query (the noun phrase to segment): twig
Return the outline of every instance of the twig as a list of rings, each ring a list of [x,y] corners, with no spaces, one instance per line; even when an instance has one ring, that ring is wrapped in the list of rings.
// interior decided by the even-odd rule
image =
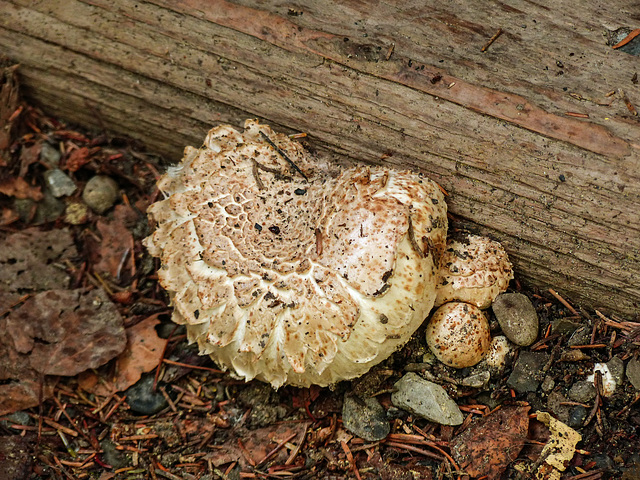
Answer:
[[[293,433],[284,439],[280,442],[279,442],[277,446],[269,452],[258,462],[256,466],[258,467],[265,463],[265,462],[277,453],[284,445],[295,437],[296,437],[297,433]]]
[[[611,48],[616,49],[617,49],[629,43],[636,37],[640,34],[640,29],[636,29],[632,31],[631,31],[626,37]]]
[[[186,364],[187,363],[178,362],[167,359],[165,359],[161,360],[165,363],[172,365],[184,367],[198,370],[202,370],[207,371],[212,373],[216,373],[220,374],[225,372],[215,369],[208,367]]]
[[[500,28],[496,31],[496,32],[481,49],[481,52],[485,52],[497,39],[498,37],[502,35],[504,29]]]
[[[350,464],[351,465],[355,475],[358,480],[362,480],[354,458],[346,442],[347,441],[342,440],[341,442],[341,446]]]
[[[551,288],[549,288],[548,291],[574,315],[579,316],[579,313],[561,296],[555,291]]]
[[[288,156],[285,152],[276,145],[264,132],[260,131],[260,134],[266,142],[274,148],[280,156],[286,160],[307,182],[308,178],[304,173]]]

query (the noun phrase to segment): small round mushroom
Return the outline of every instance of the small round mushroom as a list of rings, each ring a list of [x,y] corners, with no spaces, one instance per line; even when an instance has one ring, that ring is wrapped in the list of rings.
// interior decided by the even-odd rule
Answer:
[[[471,367],[481,361],[488,351],[491,343],[489,324],[485,315],[478,307],[464,302],[449,302],[438,308],[432,316],[426,330],[426,340],[431,350],[438,360],[446,365],[457,368]]]
[[[278,387],[286,383],[299,386],[326,385],[361,375],[402,346],[420,325],[434,305],[438,275],[436,261],[444,252],[447,228],[446,203],[437,184],[419,174],[376,167],[354,167],[333,175],[296,142],[254,121],[247,121],[243,134],[228,125],[211,129],[201,149],[187,147],[182,162],[162,177],[157,185],[166,197],[148,209],[158,228],[145,242],[151,254],[160,258],[159,282],[169,291],[174,306],[173,321],[187,325],[188,339],[199,344],[200,351],[245,379],[258,378]]]
[[[501,244],[488,238],[474,235],[470,235],[463,241],[449,241],[444,254],[440,259],[439,279],[437,290],[436,307],[452,300],[467,302],[483,309],[488,308],[500,293],[506,291],[509,282],[513,277],[513,270],[506,253]]]

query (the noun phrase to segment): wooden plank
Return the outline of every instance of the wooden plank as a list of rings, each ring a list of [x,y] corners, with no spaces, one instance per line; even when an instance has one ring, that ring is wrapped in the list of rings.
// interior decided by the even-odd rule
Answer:
[[[307,131],[316,149],[334,154],[336,161],[356,160],[425,170],[449,192],[450,211],[460,219],[454,225],[486,233],[504,242],[522,279],[540,286],[552,286],[566,295],[598,307],[629,314],[639,311],[640,223],[637,210],[640,188],[638,168],[640,125],[617,95],[606,97],[609,91],[624,88],[632,103],[640,103],[631,81],[638,59],[604,45],[604,26],[623,26],[632,3],[602,13],[595,3],[582,4],[579,15],[569,0],[548,6],[524,2],[496,3],[379,3],[372,9],[362,2],[315,2],[308,6],[273,6],[247,0],[239,2],[192,0],[139,2],[54,0],[37,2],[19,0],[0,3],[5,20],[0,29],[0,50],[22,62],[22,71],[31,96],[69,119],[95,124],[95,110],[107,128],[139,138],[158,151],[177,158],[186,142],[198,145],[207,129],[218,121],[240,125],[245,118],[259,116],[278,128]],[[500,26],[506,31],[484,54],[479,50]],[[571,111],[589,117],[579,118],[565,114]]]

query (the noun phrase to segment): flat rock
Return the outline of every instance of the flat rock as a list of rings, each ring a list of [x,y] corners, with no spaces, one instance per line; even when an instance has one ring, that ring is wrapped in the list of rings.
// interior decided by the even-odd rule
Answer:
[[[508,339],[517,345],[524,346],[531,345],[537,339],[539,326],[538,316],[535,308],[528,297],[519,293],[503,293],[497,297],[492,306],[493,311],[502,330]]]
[[[630,382],[636,390],[640,390],[640,359],[636,358],[632,358],[627,365],[626,371],[626,375]]]
[[[361,397],[347,392],[344,398],[342,414],[343,424],[346,429],[355,435],[368,441],[378,441],[383,439],[390,433],[390,425],[384,409],[375,397]]]
[[[595,387],[593,383],[588,381],[578,381],[573,384],[570,389],[568,395],[570,399],[576,402],[582,403],[586,403],[594,399],[596,395],[596,391]]]
[[[515,364],[512,372],[506,384],[520,393],[536,391],[540,384],[543,378],[542,367],[549,361],[549,355],[543,353],[527,352],[521,352]]]
[[[45,181],[53,196],[57,198],[64,196],[68,196],[73,194],[77,188],[75,182],[66,174],[61,170],[57,168],[46,171],[44,174]]]
[[[392,395],[391,399],[393,404],[397,407],[405,410],[433,422],[445,425],[458,425],[462,423],[464,417],[458,406],[448,395],[442,387],[432,382],[428,381],[414,373],[407,373],[394,385],[397,390]]]

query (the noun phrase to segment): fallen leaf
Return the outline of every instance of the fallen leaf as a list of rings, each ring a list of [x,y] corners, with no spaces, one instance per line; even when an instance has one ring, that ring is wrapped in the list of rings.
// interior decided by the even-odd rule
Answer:
[[[12,292],[25,291],[38,291],[68,287],[70,277],[62,267],[65,260],[77,256],[77,251],[72,237],[68,229],[53,230],[48,232],[33,228],[5,236],[0,233],[0,291]],[[5,308],[0,302],[0,311]]]
[[[116,205],[114,212],[114,217],[112,220],[100,219],[97,224],[102,240],[99,247],[99,253],[100,259],[94,266],[94,271],[103,274],[107,274],[113,279],[120,279],[130,273],[130,267],[133,256],[134,240],[129,228],[133,224],[138,220],[138,216],[137,212],[127,205]]]
[[[39,162],[42,145],[41,141],[29,147],[23,147],[20,152],[20,164],[19,177],[23,178],[27,175],[29,167],[33,164]]]
[[[38,201],[42,199],[43,195],[39,186],[33,186],[27,183],[24,179],[20,177],[6,176],[0,180],[0,193],[12,197],[20,199],[25,199],[29,198]]]
[[[160,362],[167,340],[159,337],[155,328],[160,322],[158,318],[159,314],[155,314],[133,326],[126,329],[127,344],[124,350],[118,357],[116,361],[116,378],[111,382],[106,381],[98,382],[93,372],[87,372],[82,379],[82,388],[97,395],[108,396],[114,393],[125,390],[136,383],[143,376],[141,375],[156,368]]]
[[[72,151],[66,159],[64,163],[64,168],[71,172],[75,172],[91,160],[90,155],[90,150],[86,147],[82,147]]]
[[[36,294],[12,310],[4,320],[5,341],[13,342],[11,346],[20,354],[28,354],[31,368],[46,375],[72,376],[90,368],[96,368],[110,360],[123,351],[126,344],[126,338],[121,316],[115,306],[101,289],[89,290],[50,290]]]
[[[536,478],[543,479],[560,479],[563,472],[575,454],[575,449],[578,442],[582,440],[581,435],[573,429],[556,419],[546,412],[536,412],[537,420],[548,426],[551,435],[541,453],[541,457],[545,460],[536,473]]]
[[[8,208],[2,207],[0,214],[0,226],[8,225],[18,220],[20,216],[13,210]]]
[[[474,478],[486,475],[488,480],[497,479],[510,463],[517,458],[526,440],[529,422],[528,413],[530,406],[506,406],[486,416],[476,419],[465,431],[453,438],[450,442],[452,456],[467,473]],[[491,452],[490,456],[486,452]]]

